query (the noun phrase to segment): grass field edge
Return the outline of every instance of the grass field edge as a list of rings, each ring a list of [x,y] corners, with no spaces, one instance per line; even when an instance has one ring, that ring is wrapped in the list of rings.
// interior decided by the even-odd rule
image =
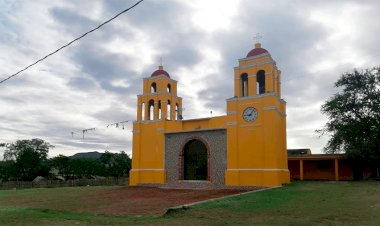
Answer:
[[[248,191],[236,194],[229,195],[221,197],[204,200],[191,203],[181,205],[168,208],[163,215],[164,216],[170,215],[181,211],[186,210],[193,206],[202,204],[210,202],[222,200],[234,197],[245,195],[253,193],[265,191],[275,189],[283,187],[281,186],[274,186],[276,187],[271,187],[259,189],[258,190]]]

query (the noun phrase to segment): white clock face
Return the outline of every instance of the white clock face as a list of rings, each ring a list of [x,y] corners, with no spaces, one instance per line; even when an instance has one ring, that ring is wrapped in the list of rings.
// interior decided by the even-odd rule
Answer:
[[[255,121],[258,115],[258,113],[256,109],[256,108],[253,107],[249,107],[245,109],[243,113],[243,119],[248,122]]]

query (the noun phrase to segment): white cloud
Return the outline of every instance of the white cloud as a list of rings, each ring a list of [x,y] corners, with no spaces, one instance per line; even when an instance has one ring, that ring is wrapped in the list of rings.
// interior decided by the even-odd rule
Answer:
[[[199,51],[202,57],[202,61],[190,68],[181,68],[175,73],[181,75],[181,80],[179,86],[178,84],[179,89],[178,94],[187,97],[184,101],[184,106],[185,110],[183,113],[185,118],[210,117],[210,109],[205,108],[204,99],[199,95],[196,94],[207,88],[209,84],[205,82],[209,76],[220,74],[219,66],[221,61],[221,57],[220,52],[214,49],[206,47],[201,47]]]
[[[206,32],[211,33],[216,31],[220,29],[225,30],[230,29],[231,27],[232,20],[237,13],[239,4],[240,1],[224,1],[212,0],[206,1],[198,0],[196,1],[189,1],[185,3],[191,6],[194,11],[192,17],[192,21],[195,27],[199,28]]]

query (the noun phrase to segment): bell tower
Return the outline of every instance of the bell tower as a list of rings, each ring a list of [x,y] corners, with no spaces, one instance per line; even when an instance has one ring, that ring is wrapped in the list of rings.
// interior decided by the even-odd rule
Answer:
[[[148,183],[161,184],[165,183],[164,150],[164,136],[166,130],[171,127],[178,124],[182,118],[181,112],[182,106],[182,98],[177,96],[177,81],[171,79],[169,73],[164,70],[163,66],[159,66],[158,70],[154,71],[151,76],[143,79],[143,93],[137,96],[137,119],[133,124],[133,144],[132,151],[133,155],[132,162],[132,168],[130,172],[130,185],[134,185]]]
[[[149,121],[166,120],[176,120],[181,117],[180,113],[180,109],[182,109],[182,98],[177,96],[177,81],[171,79],[169,74],[163,68],[163,66],[159,66],[158,70],[154,71],[150,77],[144,78],[143,83],[143,94],[138,96],[137,117],[137,121],[146,121],[147,124]]]
[[[281,97],[281,86],[280,79],[281,73],[278,69],[275,62],[267,50],[261,47],[261,43],[256,43],[254,48],[247,54],[245,58],[239,59],[239,65],[234,68],[234,97],[227,99],[227,156],[226,185],[278,185],[284,183],[289,183],[289,171],[287,165],[286,138],[286,103]]]
[[[276,62],[272,58],[268,51],[262,48],[260,43],[256,43],[255,48],[250,51],[245,58],[239,60],[239,66],[234,68],[234,97],[242,97],[255,96],[264,94],[269,93],[274,94],[280,98],[281,98],[280,77],[281,71],[277,69]]]

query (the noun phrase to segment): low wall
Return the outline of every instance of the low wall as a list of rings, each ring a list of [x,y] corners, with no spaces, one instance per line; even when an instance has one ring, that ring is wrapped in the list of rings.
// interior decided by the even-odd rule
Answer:
[[[129,178],[106,178],[104,179],[80,179],[63,181],[55,180],[45,180],[37,182],[29,181],[12,181],[0,182],[0,190],[13,189],[39,188],[65,187],[84,186],[106,186],[119,185],[124,186],[128,185]]]

